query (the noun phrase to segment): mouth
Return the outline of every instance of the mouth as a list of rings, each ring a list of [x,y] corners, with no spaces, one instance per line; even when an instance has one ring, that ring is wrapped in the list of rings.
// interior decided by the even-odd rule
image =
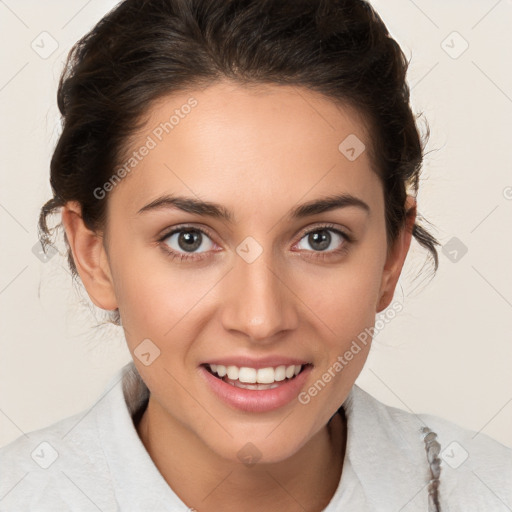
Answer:
[[[312,364],[289,365],[280,365],[275,367],[255,368],[244,366],[240,367],[232,365],[212,364],[204,364],[205,369],[215,377],[230,385],[241,389],[256,390],[265,390],[274,389],[287,382],[291,381]]]
[[[272,411],[292,403],[304,387],[313,368],[313,364],[289,359],[284,365],[284,361],[264,362],[247,361],[245,366],[230,364],[226,361],[211,363],[204,363],[200,365],[200,374],[208,388],[217,398],[230,407],[239,411],[251,413],[263,413]]]

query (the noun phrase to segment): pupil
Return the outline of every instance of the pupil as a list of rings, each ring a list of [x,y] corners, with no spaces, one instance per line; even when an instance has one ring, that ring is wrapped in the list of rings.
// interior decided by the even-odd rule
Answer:
[[[323,251],[330,245],[331,237],[329,231],[325,230],[320,230],[316,232],[309,235],[309,241],[312,247],[315,247],[315,244],[319,244],[319,247],[316,246],[317,250]]]
[[[198,248],[201,244],[199,233],[195,231],[187,231],[181,233],[179,237],[178,242],[181,248],[185,250],[190,250],[192,251]]]

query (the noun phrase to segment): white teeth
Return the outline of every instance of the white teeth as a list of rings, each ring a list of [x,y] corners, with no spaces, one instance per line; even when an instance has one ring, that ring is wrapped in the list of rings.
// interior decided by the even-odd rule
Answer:
[[[266,368],[258,369],[257,374],[257,382],[259,383],[266,384],[270,384],[274,382],[275,380],[275,371],[272,367],[268,367]]]
[[[228,366],[227,369],[227,375],[229,379],[234,380],[238,380],[239,374],[239,368],[235,366]]]
[[[236,382],[230,382],[230,385],[231,384],[235,387],[246,389],[257,390],[262,390],[273,389],[279,386],[279,385],[275,383],[269,384],[244,384],[239,381],[234,381]]]
[[[290,365],[288,366],[282,365],[275,368],[269,367],[257,369],[248,367],[227,366],[218,364],[209,365],[212,372],[216,374],[221,378],[227,375],[228,379],[246,384],[255,384],[268,385],[283,381],[287,378],[290,379],[300,373],[303,365]],[[260,387],[248,386],[237,386],[240,387],[247,387],[253,389],[267,389],[272,388],[267,386]]]
[[[239,369],[238,380],[243,383],[256,383],[257,381],[257,371],[253,368],[243,367]],[[258,382],[262,382],[260,381],[258,380]]]
[[[286,376],[286,366],[282,365],[282,366],[277,367],[274,372],[274,377],[275,381],[281,381],[285,380]]]

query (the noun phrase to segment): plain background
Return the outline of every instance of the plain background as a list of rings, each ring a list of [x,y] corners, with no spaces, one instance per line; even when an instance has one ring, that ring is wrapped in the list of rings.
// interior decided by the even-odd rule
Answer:
[[[418,413],[433,413],[512,446],[512,270],[512,160],[511,153],[512,115],[512,71],[510,67],[512,0],[381,0],[372,2],[411,62],[409,74],[413,109],[427,118],[432,132],[426,155],[418,209],[436,228],[433,232],[442,243],[439,274],[429,283],[429,267],[416,279],[427,254],[414,243],[395,297],[405,308],[378,334],[358,384],[385,403]],[[63,253],[43,262],[32,252],[37,243],[37,221],[41,205],[50,198],[49,161],[60,130],[56,101],[57,84],[68,49],[117,2],[108,0],[75,1],[1,0],[0,5],[1,60],[0,85],[1,174],[0,215],[2,234],[0,258],[1,355],[0,360],[0,446],[25,433],[86,409],[96,401],[113,373],[130,359],[120,328],[109,326],[94,327],[103,317],[102,312],[89,305],[87,295],[74,289]]]

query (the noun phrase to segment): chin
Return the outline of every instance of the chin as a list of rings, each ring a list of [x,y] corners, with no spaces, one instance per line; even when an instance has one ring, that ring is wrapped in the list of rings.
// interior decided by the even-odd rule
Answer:
[[[263,429],[260,427],[253,436],[246,433],[241,433],[230,438],[227,434],[222,440],[217,439],[213,440],[203,438],[203,442],[209,446],[217,455],[231,462],[240,463],[249,466],[264,464],[273,464],[282,462],[294,456],[310,439],[305,433],[302,438],[298,433],[293,435],[286,428],[286,421],[279,425],[278,423],[270,428]]]

